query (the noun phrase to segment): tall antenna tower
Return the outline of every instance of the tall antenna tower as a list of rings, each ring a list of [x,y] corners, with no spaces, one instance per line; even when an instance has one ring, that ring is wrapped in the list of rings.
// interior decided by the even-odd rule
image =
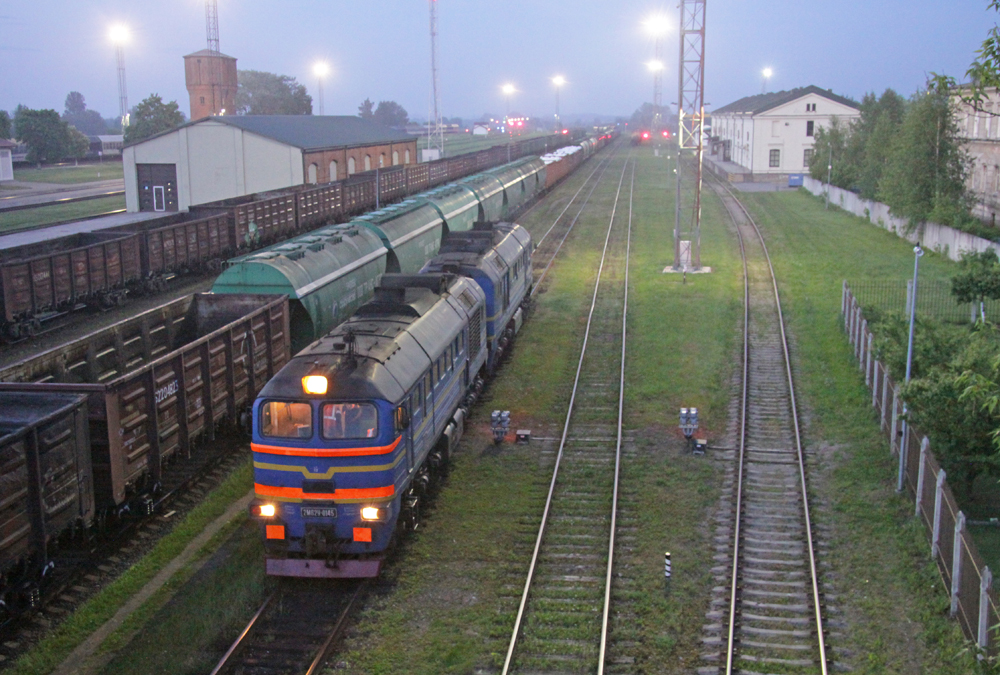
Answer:
[[[692,267],[700,270],[700,230],[703,150],[704,107],[705,23],[706,0],[680,0],[680,49],[678,91],[678,154],[677,165],[673,270],[679,270],[682,264],[680,245],[682,179],[681,158],[685,149],[695,150],[696,162],[696,183],[693,219],[694,238],[692,256]]]
[[[438,24],[437,19],[437,0],[429,0],[430,10],[431,63],[432,79],[433,116],[428,125],[428,139],[427,146],[429,150],[433,146],[438,149],[439,155],[443,157],[444,153],[443,125],[440,110],[440,102],[439,79],[437,63],[438,56],[437,47]]]
[[[213,57],[219,57],[221,53],[220,48],[217,0],[206,0],[205,4],[206,16],[206,24],[207,46]],[[223,81],[222,62],[221,58],[211,58],[210,63],[211,93],[213,114],[221,114],[224,110]]]
[[[206,13],[207,46],[209,51],[216,53],[220,53],[217,0],[206,0],[205,7]]]
[[[116,45],[117,77],[118,81],[119,103],[119,107],[122,125],[123,129],[129,125],[128,105],[124,53],[124,45],[120,43]]]

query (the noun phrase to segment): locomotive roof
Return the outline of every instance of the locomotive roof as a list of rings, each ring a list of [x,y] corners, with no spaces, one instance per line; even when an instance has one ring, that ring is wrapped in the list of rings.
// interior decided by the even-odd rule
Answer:
[[[448,274],[401,275],[386,274],[376,292],[376,298],[362,307],[347,321],[297,354],[262,390],[260,397],[303,398],[301,379],[307,375],[323,374],[329,379],[329,400],[383,399],[395,402],[400,400],[466,324],[469,316],[484,300],[481,289],[467,278]]]

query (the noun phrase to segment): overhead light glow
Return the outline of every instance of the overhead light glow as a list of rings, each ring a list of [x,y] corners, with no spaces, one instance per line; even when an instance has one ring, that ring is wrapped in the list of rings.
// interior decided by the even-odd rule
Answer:
[[[772,68],[768,67],[763,69],[762,73],[764,78],[768,79],[772,77],[773,73],[773,72]]]
[[[654,59],[646,63],[648,69],[652,72],[658,72],[664,69],[666,67],[662,61]]]
[[[317,375],[310,375],[303,378],[303,390],[306,394],[325,395],[328,389],[328,381],[325,376]]]
[[[665,36],[671,30],[671,20],[665,15],[659,13],[648,18],[643,24],[645,30],[648,35],[657,38]]]
[[[557,87],[561,87],[566,83],[566,79],[560,75],[558,75],[552,78],[552,83]]]
[[[118,45],[127,43],[129,41],[130,35],[128,28],[123,24],[116,24],[109,29],[109,37],[112,43]]]
[[[327,63],[321,61],[314,64],[313,69],[313,73],[318,77],[325,77],[329,72],[329,67]]]
[[[502,86],[502,91],[505,95],[509,95],[513,94],[516,90],[513,84],[508,83]]]

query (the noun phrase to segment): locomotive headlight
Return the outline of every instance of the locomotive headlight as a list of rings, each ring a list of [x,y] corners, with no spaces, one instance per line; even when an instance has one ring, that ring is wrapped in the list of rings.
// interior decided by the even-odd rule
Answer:
[[[382,518],[382,510],[376,507],[363,507],[361,510],[361,516],[363,520],[369,521],[373,521],[378,520]]]
[[[308,375],[302,379],[303,390],[306,394],[325,395],[328,389],[328,381],[326,377],[321,375]]]
[[[274,504],[262,504],[260,507],[260,515],[267,518],[274,517],[276,510]]]

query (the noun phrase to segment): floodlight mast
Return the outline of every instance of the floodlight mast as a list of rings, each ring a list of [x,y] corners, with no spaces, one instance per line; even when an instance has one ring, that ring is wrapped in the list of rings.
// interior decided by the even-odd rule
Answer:
[[[706,0],[680,0],[680,48],[678,90],[678,150],[676,176],[676,189],[673,270],[680,271],[683,266],[681,258],[680,233],[682,210],[682,168],[681,157],[684,149],[695,149],[696,161],[695,201],[693,214],[694,228],[694,238],[692,256],[692,269],[700,270],[700,234],[704,115],[704,57]]]
[[[650,69],[653,74],[653,96],[654,116],[651,131],[655,132],[659,130],[662,119],[662,80],[664,68],[663,63],[663,40],[669,30],[669,21],[662,13],[652,16],[644,22],[645,31],[654,38],[654,59],[650,64]],[[659,63],[657,67],[652,66]]]
[[[112,27],[110,31],[110,38],[115,47],[119,101],[119,107],[123,133],[129,122],[124,52],[124,45],[128,40],[129,35],[127,27],[122,24],[119,24]]]
[[[442,158],[444,154],[443,125],[440,110],[440,100],[437,45],[438,28],[437,11],[437,0],[429,0],[430,14],[431,60],[432,79],[433,117],[428,124],[428,137],[427,148],[431,148],[432,142],[437,148]]]

